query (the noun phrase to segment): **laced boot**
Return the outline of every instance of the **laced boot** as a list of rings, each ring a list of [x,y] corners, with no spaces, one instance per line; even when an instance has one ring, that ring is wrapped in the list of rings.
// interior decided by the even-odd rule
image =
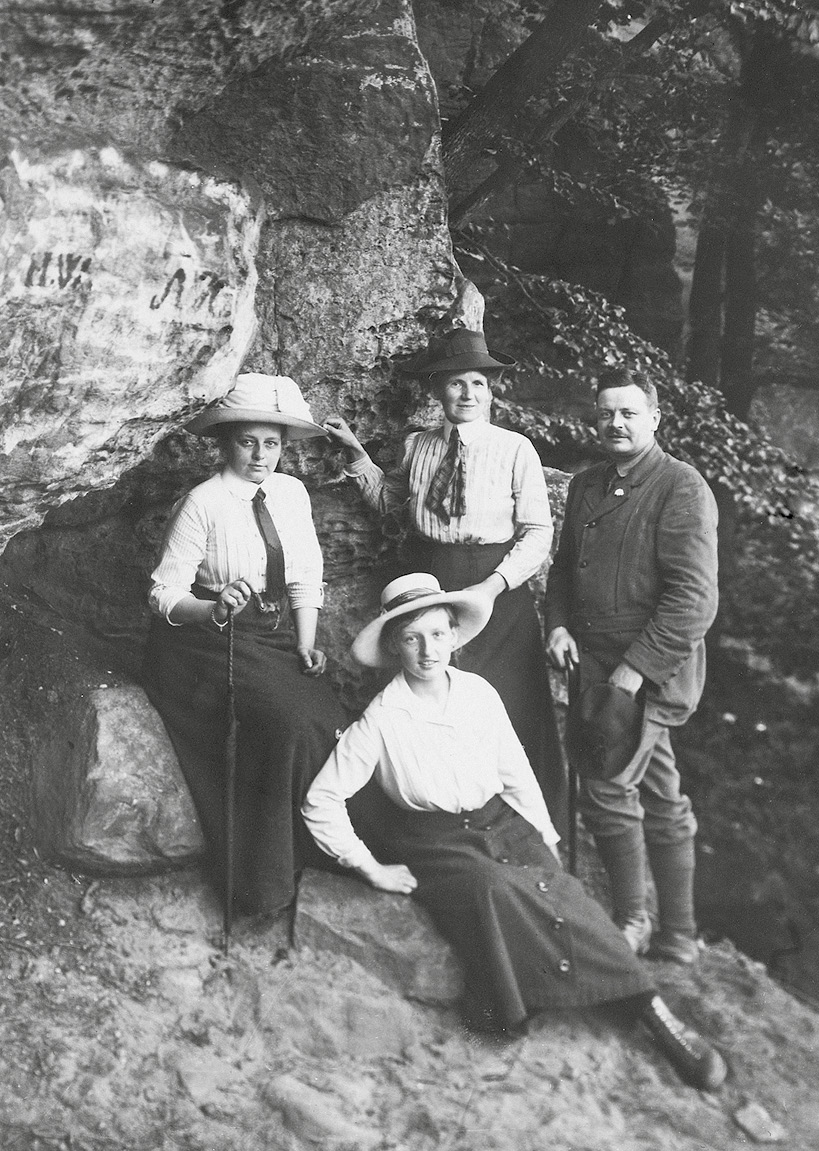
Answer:
[[[651,1033],[657,1046],[661,1049],[684,1082],[700,1090],[713,1091],[721,1086],[727,1076],[727,1067],[721,1055],[693,1030],[689,1028],[671,1012],[659,995],[654,995],[649,1003],[642,1011],[640,1017]]]

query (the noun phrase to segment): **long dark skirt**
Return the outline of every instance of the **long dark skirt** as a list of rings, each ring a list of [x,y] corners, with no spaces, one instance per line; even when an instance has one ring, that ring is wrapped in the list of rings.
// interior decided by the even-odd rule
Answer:
[[[292,632],[271,630],[268,617],[258,612],[252,602],[235,617],[234,667],[235,707],[238,724],[234,864],[236,909],[247,913],[276,912],[293,901],[297,873],[305,866],[326,862],[307,831],[298,809],[312,780],[331,752],[339,730],[349,721],[325,678],[313,678],[300,674]],[[153,619],[143,669],[146,692],[165,723],[196,806],[207,845],[207,869],[216,889],[223,891],[225,857],[224,798],[228,636],[211,625],[172,627],[163,620]]]
[[[546,1008],[581,1007],[619,999],[653,990],[653,982],[601,906],[586,895],[581,883],[561,869],[535,829],[497,796],[480,810],[455,815],[441,812],[409,812],[390,804],[387,854],[391,862],[406,864],[419,882],[414,895],[429,912],[439,930],[448,939],[463,963],[468,990],[496,1026],[515,1029],[534,1013]]]
[[[460,651],[457,662],[461,669],[479,674],[494,686],[500,695],[542,790],[554,822],[561,834],[565,829],[566,781],[564,777],[541,630],[530,588],[525,585],[503,592],[496,598],[491,619],[481,633]],[[492,545],[441,545],[419,538],[413,546],[414,556],[422,565],[416,570],[430,571],[447,591],[459,590],[486,579],[512,547],[511,543]]]

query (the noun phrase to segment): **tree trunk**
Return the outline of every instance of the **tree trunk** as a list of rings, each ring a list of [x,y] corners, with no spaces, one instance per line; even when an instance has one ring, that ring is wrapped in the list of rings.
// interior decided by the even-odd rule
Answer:
[[[691,381],[699,380],[712,387],[718,388],[721,352],[723,279],[727,241],[725,222],[720,219],[718,209],[706,210],[698,233],[693,277],[689,303],[689,340],[687,377]]]
[[[755,244],[756,219],[759,199],[757,185],[755,156],[752,151],[738,170],[735,203],[736,209],[732,228],[728,239],[725,268],[725,307],[720,379],[720,387],[726,398],[726,408],[743,420],[747,418],[755,389],[752,371],[757,303]]]
[[[487,175],[486,166],[487,151],[498,147],[504,133],[509,131],[516,116],[530,98],[544,87],[559,65],[576,51],[582,42],[590,22],[602,7],[601,0],[547,0],[544,18],[537,28],[507,60],[459,115],[445,125],[442,134],[443,156],[448,188],[462,197]]]

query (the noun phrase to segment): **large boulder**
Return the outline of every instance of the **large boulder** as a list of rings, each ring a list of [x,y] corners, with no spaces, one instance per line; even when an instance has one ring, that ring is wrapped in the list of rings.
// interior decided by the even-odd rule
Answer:
[[[42,746],[36,789],[39,840],[44,851],[76,870],[108,874],[137,874],[186,864],[202,855],[203,841],[196,813],[165,728],[141,688],[134,686],[102,686],[88,693],[65,722],[56,728],[49,743]]]

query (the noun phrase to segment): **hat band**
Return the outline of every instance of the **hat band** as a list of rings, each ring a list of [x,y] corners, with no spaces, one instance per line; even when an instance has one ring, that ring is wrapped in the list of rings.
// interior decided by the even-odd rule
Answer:
[[[402,593],[395,597],[382,607],[382,614],[385,614],[414,600],[441,594],[440,589],[420,588],[415,588]]]

